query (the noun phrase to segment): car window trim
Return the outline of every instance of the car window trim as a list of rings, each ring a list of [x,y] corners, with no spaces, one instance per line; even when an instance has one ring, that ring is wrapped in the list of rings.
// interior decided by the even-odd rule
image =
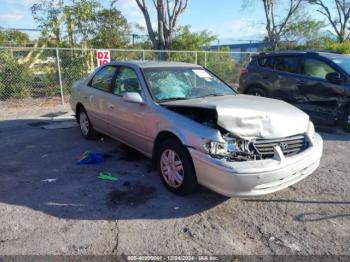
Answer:
[[[109,64],[105,65],[98,70],[97,71],[89,81],[88,84],[88,86],[97,90],[102,91],[106,93],[111,93],[112,89],[112,84],[115,78],[116,73],[114,73],[114,75],[112,79],[111,83],[108,90],[105,90],[92,85],[92,82],[97,73],[104,69],[104,68],[109,67],[114,67],[116,68],[116,72],[118,72],[118,66],[114,65],[107,65]]]

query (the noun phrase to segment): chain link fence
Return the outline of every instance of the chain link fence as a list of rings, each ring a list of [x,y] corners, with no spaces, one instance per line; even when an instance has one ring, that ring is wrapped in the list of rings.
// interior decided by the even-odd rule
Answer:
[[[65,104],[69,101],[70,88],[74,81],[85,77],[97,67],[96,49],[41,48],[7,47],[0,47],[0,108],[23,107],[39,107],[47,105],[54,105]],[[187,62],[201,65],[209,69],[231,85],[236,85],[238,82],[240,69],[245,67],[249,63],[252,52],[225,52],[203,51],[165,51],[143,50],[124,50],[110,49],[111,60],[161,60]]]

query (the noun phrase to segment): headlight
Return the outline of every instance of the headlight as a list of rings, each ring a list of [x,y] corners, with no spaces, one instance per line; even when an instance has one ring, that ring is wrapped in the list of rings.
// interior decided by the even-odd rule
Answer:
[[[307,133],[310,137],[314,137],[315,133],[315,129],[314,124],[310,121],[308,126]]]
[[[223,143],[214,141],[208,141],[208,142],[204,144],[204,147],[205,151],[211,155],[218,156],[223,156],[223,157],[228,155],[229,154],[228,149],[228,145],[227,143]]]
[[[224,157],[236,152],[244,151],[244,142],[243,140],[239,140],[235,138],[230,136],[224,135],[223,138],[226,142],[208,141],[204,144],[204,148],[207,153],[214,156]]]

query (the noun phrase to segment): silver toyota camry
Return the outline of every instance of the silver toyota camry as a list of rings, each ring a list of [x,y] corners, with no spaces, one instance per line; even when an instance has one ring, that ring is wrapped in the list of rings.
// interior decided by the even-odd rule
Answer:
[[[112,62],[98,68],[86,78],[75,83],[72,88],[71,105],[76,114],[82,135],[88,139],[96,138],[99,132],[110,136],[152,158],[166,187],[176,194],[184,195],[193,192],[200,184],[226,196],[255,196],[276,192],[300,181],[316,170],[319,165],[323,147],[323,142],[307,115],[295,107],[282,101],[254,96],[240,95],[232,88],[212,73],[198,65],[183,63],[133,61],[131,62]]]

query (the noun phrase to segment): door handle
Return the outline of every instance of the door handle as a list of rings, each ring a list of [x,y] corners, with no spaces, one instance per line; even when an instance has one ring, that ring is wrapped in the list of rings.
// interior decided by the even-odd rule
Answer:
[[[110,104],[108,106],[109,109],[114,109],[116,107],[114,105]]]

